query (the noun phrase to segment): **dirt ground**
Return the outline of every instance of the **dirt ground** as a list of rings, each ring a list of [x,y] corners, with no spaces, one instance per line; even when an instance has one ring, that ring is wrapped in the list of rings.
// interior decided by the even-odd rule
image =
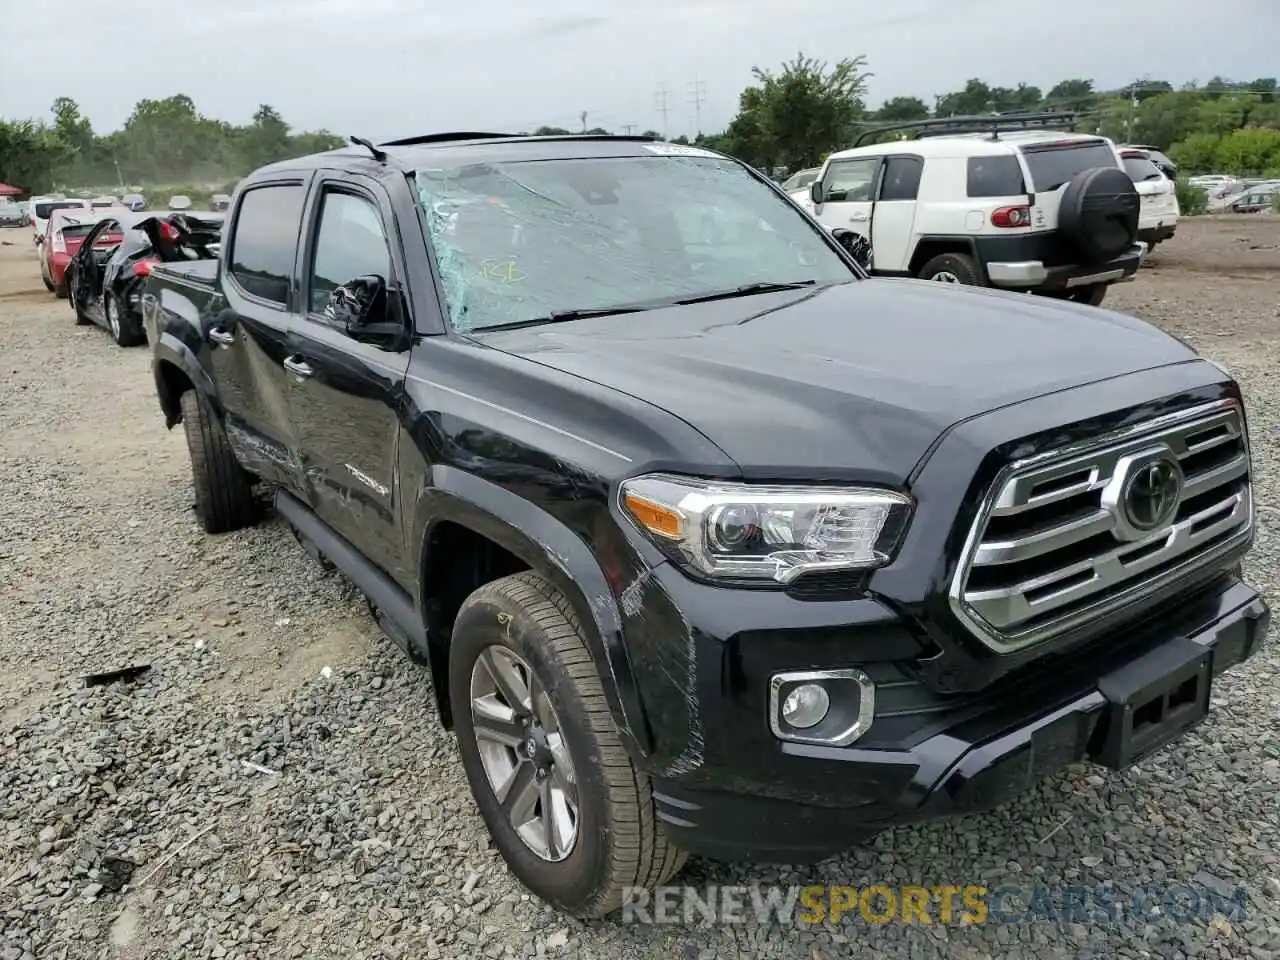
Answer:
[[[846,931],[641,928],[565,920],[527,897],[492,850],[472,803],[451,736],[438,730],[426,678],[383,641],[353,589],[311,563],[277,519],[224,537],[205,537],[195,524],[184,435],[164,430],[145,349],[119,349],[99,327],[75,327],[69,305],[45,291],[28,229],[0,230],[0,960],[183,957],[581,957],[609,958],[755,956],[835,960],[852,938],[880,957],[1280,956],[1280,729],[1280,681],[1275,644],[1215,689],[1215,714],[1198,732],[1138,771],[1104,776],[1076,767],[999,812],[890,832],[870,846],[805,872],[692,862],[685,883],[922,882],[1112,883],[1121,888],[1208,876],[1249,889],[1249,920],[1236,926],[1124,927],[931,931],[892,926]],[[1104,306],[1144,318],[1185,339],[1242,381],[1248,397],[1261,531],[1245,572],[1276,603],[1280,550],[1270,530],[1280,479],[1274,441],[1280,418],[1280,215],[1186,219],[1132,282],[1112,288]],[[81,689],[84,673],[151,663],[150,677],[132,687]],[[102,872],[109,856],[138,864],[129,888],[114,893]]]

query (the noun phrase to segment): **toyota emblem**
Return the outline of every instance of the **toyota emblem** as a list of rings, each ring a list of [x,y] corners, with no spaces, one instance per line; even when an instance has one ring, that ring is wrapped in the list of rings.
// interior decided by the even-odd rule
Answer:
[[[1183,486],[1183,476],[1179,465],[1173,459],[1161,458],[1144,463],[1134,468],[1125,481],[1119,503],[1125,522],[1135,531],[1148,532],[1166,525],[1172,520],[1178,509]]]

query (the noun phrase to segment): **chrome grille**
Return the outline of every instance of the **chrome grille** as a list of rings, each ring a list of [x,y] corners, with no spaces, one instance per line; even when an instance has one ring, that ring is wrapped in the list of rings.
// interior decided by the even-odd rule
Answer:
[[[1253,519],[1249,452],[1240,409],[1234,401],[1223,401],[1155,420],[1127,432],[1014,463],[1001,472],[972,527],[951,588],[951,609],[987,645],[1002,652],[1019,649],[1078,625],[1175,580],[1234,547],[1251,535]],[[1160,492],[1148,488],[1158,481],[1168,481]]]

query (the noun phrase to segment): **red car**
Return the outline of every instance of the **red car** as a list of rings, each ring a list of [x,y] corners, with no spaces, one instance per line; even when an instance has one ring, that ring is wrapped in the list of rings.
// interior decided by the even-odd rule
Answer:
[[[125,207],[110,207],[101,209],[67,208],[52,211],[47,229],[43,237],[39,239],[42,278],[47,288],[60,298],[68,297],[65,274],[69,262],[79,249],[84,237],[102,220],[130,213]],[[119,244],[124,237],[116,231],[99,234],[95,247],[106,248]]]

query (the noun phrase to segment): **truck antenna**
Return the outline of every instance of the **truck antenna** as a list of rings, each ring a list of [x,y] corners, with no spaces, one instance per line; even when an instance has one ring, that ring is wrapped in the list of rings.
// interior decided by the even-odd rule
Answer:
[[[381,150],[374,145],[370,140],[355,136],[350,136],[349,139],[354,144],[364,147],[369,150],[374,160],[380,163],[385,163],[387,158],[386,152]]]

